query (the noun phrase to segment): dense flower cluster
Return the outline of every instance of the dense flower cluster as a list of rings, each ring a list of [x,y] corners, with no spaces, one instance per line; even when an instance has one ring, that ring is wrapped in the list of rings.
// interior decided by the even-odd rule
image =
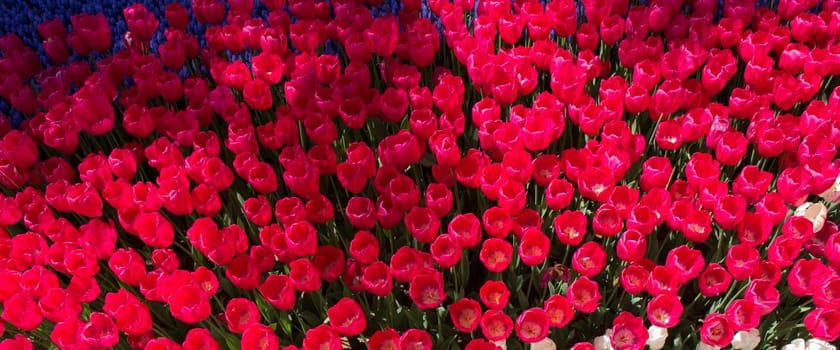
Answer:
[[[169,3],[162,18],[139,3],[123,9],[122,49],[115,50],[111,25],[105,15],[82,13],[41,23],[36,30],[51,65],[43,67],[37,52],[12,33],[0,36],[0,97],[27,118],[18,128],[0,114],[0,319],[0,350],[11,349],[426,349],[641,349],[648,348],[831,349],[840,334],[840,80],[840,1],[782,0],[771,10],[745,0],[653,0],[643,5],[619,0],[455,0],[403,0],[397,8],[380,0],[261,0],[266,16],[256,15],[254,0],[192,0],[190,6]],[[202,24],[199,36],[186,28]],[[161,28],[164,40],[152,43]]]

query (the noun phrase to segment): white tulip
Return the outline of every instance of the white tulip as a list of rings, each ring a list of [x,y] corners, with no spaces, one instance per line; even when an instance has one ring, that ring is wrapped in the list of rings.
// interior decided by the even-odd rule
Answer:
[[[666,340],[668,336],[668,332],[666,328],[664,328],[652,325],[648,328],[649,338],[646,344],[652,350],[658,350],[663,348],[665,344]]]
[[[782,347],[782,350],[805,350],[806,348],[806,344],[805,340],[800,338],[801,339],[796,339],[789,344],[786,345]]]
[[[715,346],[711,345],[701,342],[700,342],[697,347],[696,350],[719,350],[722,348]]]
[[[836,350],[836,347],[825,341],[817,339],[811,339],[806,342],[805,350]]]
[[[546,338],[536,343],[531,344],[531,350],[556,350],[557,348],[555,343],[550,338]]]
[[[613,350],[613,348],[610,341],[611,330],[607,330],[606,334],[603,335],[595,338],[593,342],[594,347],[598,350]]]
[[[735,334],[732,344],[733,349],[750,350],[756,348],[759,344],[761,339],[758,330],[754,328],[747,331],[740,331]]]

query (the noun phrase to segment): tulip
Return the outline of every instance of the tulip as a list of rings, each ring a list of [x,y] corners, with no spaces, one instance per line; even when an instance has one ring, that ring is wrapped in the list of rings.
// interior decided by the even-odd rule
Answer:
[[[649,276],[649,271],[644,267],[636,263],[633,263],[622,270],[620,276],[620,281],[623,288],[632,294],[637,294],[645,291]]]
[[[306,349],[324,348],[329,349],[341,349],[341,339],[337,330],[332,326],[325,324],[323,324],[314,328],[307,330],[303,340],[303,348]]]
[[[755,304],[758,310],[762,315],[766,315],[776,309],[780,302],[780,292],[775,288],[773,283],[767,280],[758,280],[751,281],[745,292],[744,297]]]
[[[837,310],[821,308],[816,308],[807,314],[804,321],[806,329],[818,339],[833,342],[840,336],[840,314]]]
[[[284,275],[269,275],[259,288],[260,293],[262,294],[271,305],[281,310],[290,310],[295,306],[296,296],[294,288],[291,284],[288,277]]]
[[[368,346],[370,349],[381,350],[392,348],[397,348],[399,343],[400,335],[396,330],[390,328],[386,328],[388,329],[375,331],[368,341]]]
[[[242,335],[241,346],[244,348],[254,348],[263,347],[272,348],[270,347],[279,348],[279,338],[270,327],[260,324],[252,324],[243,331]]]
[[[300,258],[289,263],[290,269],[289,275],[292,286],[297,290],[303,292],[313,292],[319,290],[321,287],[321,279],[317,270],[311,262],[304,258]]]
[[[502,340],[508,338],[514,327],[513,320],[503,312],[498,310],[489,310],[484,313],[481,319],[480,325],[482,330],[482,334],[489,340],[494,341]]]
[[[366,327],[366,320],[362,312],[361,306],[354,300],[346,297],[341,299],[328,309],[327,313],[331,323],[339,334],[343,336],[352,336],[357,335],[363,331]]]
[[[491,238],[484,241],[479,254],[480,259],[487,269],[492,272],[500,272],[506,270],[512,259],[512,253],[513,249],[511,244],[499,238]]]
[[[453,324],[458,331],[466,333],[470,333],[476,329],[481,321],[482,312],[479,303],[472,299],[464,298],[455,302],[449,306],[449,314]]]
[[[582,211],[566,211],[554,218],[554,225],[555,233],[562,244],[577,245],[581,243],[586,233],[586,218]]]
[[[428,271],[423,273],[418,274],[412,278],[409,287],[409,294],[411,298],[420,309],[429,309],[437,307],[442,303],[446,296],[443,286],[443,275],[439,272]]]
[[[517,335],[522,341],[530,344],[538,342],[546,338],[548,334],[550,320],[548,315],[543,309],[534,307],[524,311],[517,319],[516,324],[516,331]]]
[[[592,313],[598,308],[601,298],[597,283],[584,276],[577,279],[570,285],[568,292],[568,297],[571,301],[573,307],[578,311],[584,313]]]
[[[723,347],[729,345],[733,339],[735,331],[733,330],[730,319],[722,314],[714,313],[709,315],[704,319],[703,324],[700,330],[702,342],[710,345]]]

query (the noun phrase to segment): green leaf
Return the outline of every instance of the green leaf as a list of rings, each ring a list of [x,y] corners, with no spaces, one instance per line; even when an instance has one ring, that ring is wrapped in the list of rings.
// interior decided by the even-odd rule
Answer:
[[[320,317],[314,313],[310,311],[302,311],[301,316],[306,323],[310,326],[313,326],[318,325],[322,323],[322,321]]]

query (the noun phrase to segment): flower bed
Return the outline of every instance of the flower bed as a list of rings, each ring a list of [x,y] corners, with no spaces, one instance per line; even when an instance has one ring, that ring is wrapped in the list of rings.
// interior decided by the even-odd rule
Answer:
[[[757,8],[754,1],[650,1],[647,5],[616,1],[403,1],[397,5],[373,1],[262,0],[258,11],[253,1],[193,0],[189,7],[169,3],[161,17],[139,3],[123,9],[126,32],[112,30],[113,19],[92,13],[45,21],[37,27],[40,48],[29,47],[15,34],[0,36],[0,95],[24,121],[17,126],[0,114],[0,262],[1,349],[577,349],[681,349],[830,349],[840,336],[840,174],[840,1],[788,1]]]

